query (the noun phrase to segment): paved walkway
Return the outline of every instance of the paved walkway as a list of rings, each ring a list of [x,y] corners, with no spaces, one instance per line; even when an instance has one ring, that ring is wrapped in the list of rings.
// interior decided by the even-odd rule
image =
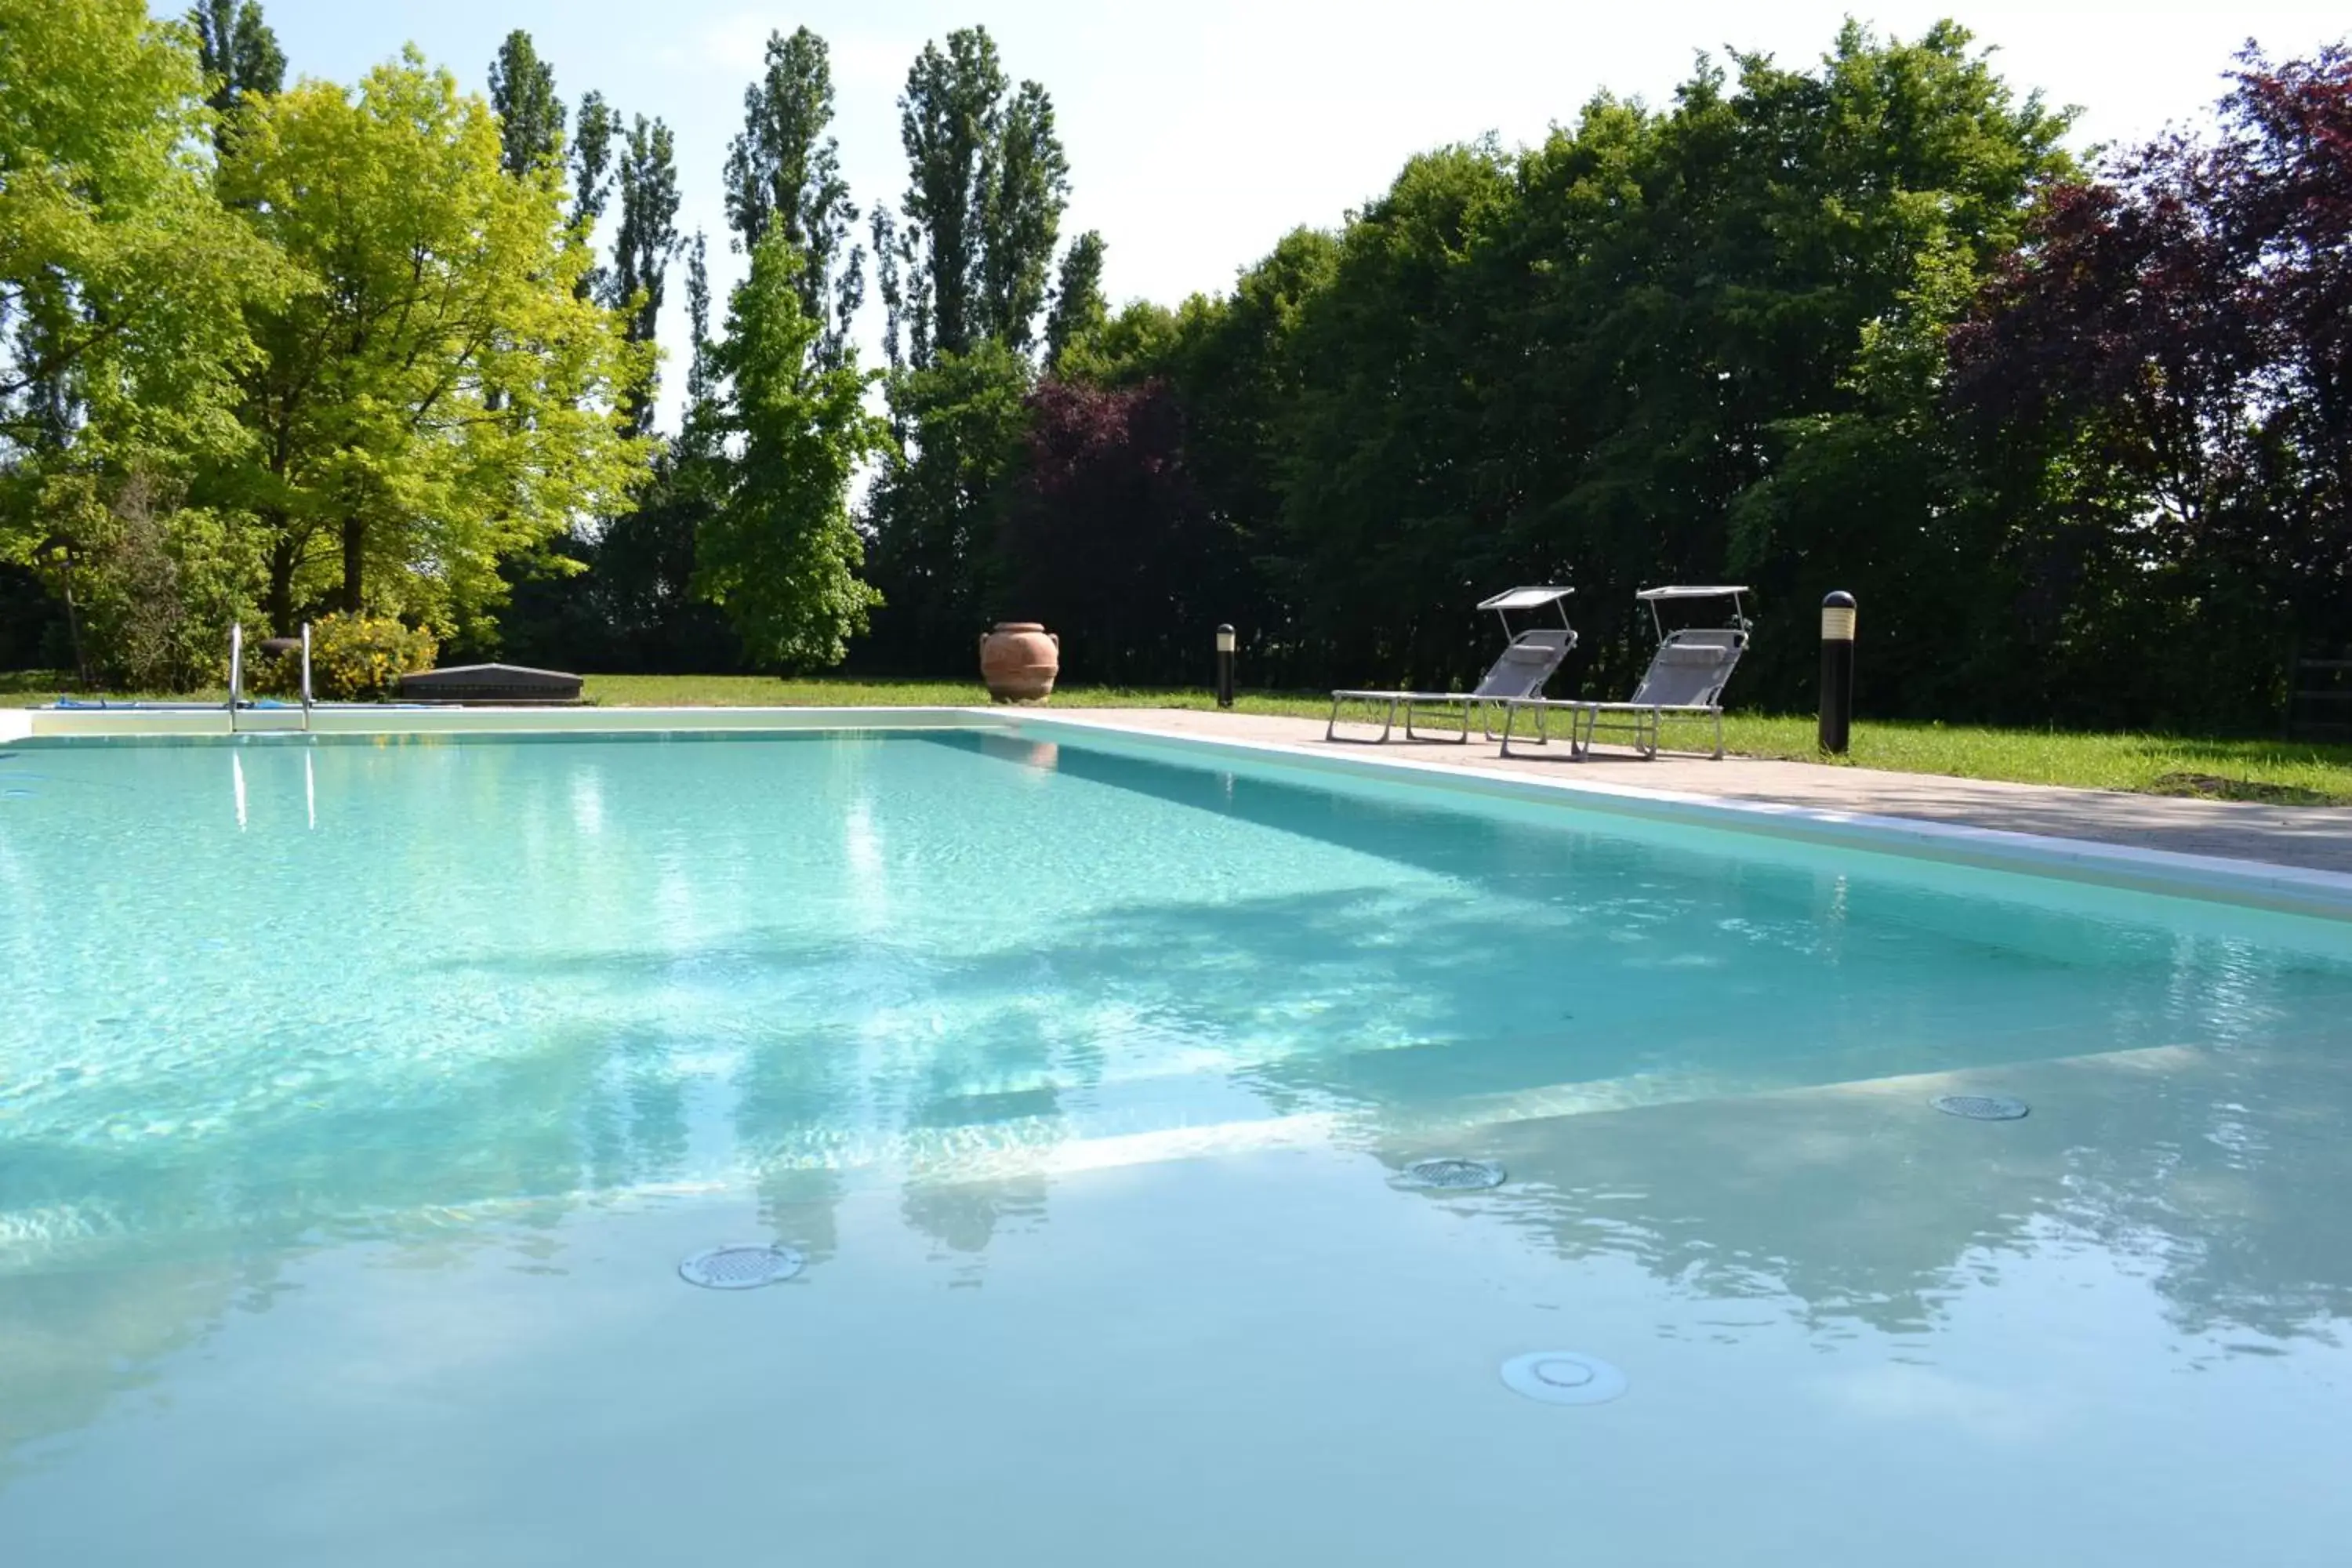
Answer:
[[[1570,763],[1564,747],[1554,745],[1555,755],[1501,758],[1494,742],[1391,742],[1384,747],[1324,741],[1324,721],[1194,710],[1054,710],[1054,716],[1166,733],[1341,748],[1355,755],[1386,753],[1469,768],[1785,804],[1825,810],[1925,820],[2352,874],[2352,808],[2279,806],[2005,783],[1791,762],[1664,756],[1648,763],[1624,753]]]

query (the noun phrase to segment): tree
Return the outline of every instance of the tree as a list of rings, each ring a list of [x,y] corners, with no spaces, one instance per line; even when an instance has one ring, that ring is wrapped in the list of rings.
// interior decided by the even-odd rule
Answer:
[[[984,339],[968,354],[940,353],[892,377],[887,386],[891,423],[910,437],[887,449],[867,497],[874,578],[886,604],[875,618],[873,643],[877,662],[910,672],[965,668],[975,635],[983,627],[991,548],[1029,426],[1025,399],[1034,378],[1030,363],[992,339]]]
[[[211,86],[206,100],[218,117],[214,135],[226,139],[236,110],[249,95],[272,95],[282,89],[287,59],[272,29],[266,24],[258,0],[204,0],[188,13],[188,22],[196,34],[200,67]]]
[[[1037,315],[1046,304],[1048,279],[1068,189],[1068,164],[1056,133],[1051,100],[1039,83],[1024,81],[1004,113],[1003,132],[983,187],[983,242],[980,256],[982,329],[1018,352],[1030,347]]]
[[[1046,365],[1050,369],[1058,365],[1071,342],[1099,329],[1107,319],[1107,305],[1100,287],[1106,247],[1098,232],[1090,229],[1077,237],[1064,254],[1046,329]]]
[[[887,395],[896,446],[870,492],[867,517],[875,542],[876,577],[891,606],[875,624],[882,659],[929,668],[961,656],[982,606],[997,512],[1021,447],[1024,399],[1035,374],[1030,357],[1067,191],[1067,171],[1047,94],[1034,81],[1012,89],[987,31],[975,26],[923,47],[898,102],[910,176],[900,222],[877,206],[873,226],[892,375]]]
[[[1163,380],[1112,388],[1048,379],[1030,394],[1027,445],[993,549],[999,609],[1051,624],[1062,635],[1065,663],[1096,679],[1117,683],[1179,683],[1198,678],[1203,630],[1234,610],[1236,581],[1249,572],[1234,533],[1213,516],[1188,468],[1183,415],[1171,388]]]
[[[681,247],[675,222],[679,205],[672,134],[665,123],[638,117],[627,141],[619,167],[620,222],[614,243],[611,305],[624,315],[628,342],[645,346],[655,343],[668,265]],[[651,433],[656,379],[651,376],[625,401],[624,424],[632,435],[642,437]]]
[[[904,336],[907,306],[900,267],[901,248],[893,212],[887,205],[877,204],[870,216],[872,244],[876,259],[877,289],[885,306],[885,320],[882,340],[886,363],[893,373],[904,367]]]
[[[719,372],[712,361],[713,342],[710,331],[711,299],[707,263],[707,240],[698,229],[688,251],[688,304],[690,343],[689,367],[687,384],[687,416],[680,440],[696,439],[709,421],[697,417],[709,408],[719,390]]]
[[[497,118],[501,140],[501,165],[509,174],[520,178],[553,161],[561,153],[565,127],[565,109],[557,92],[551,66],[538,57],[530,33],[517,28],[507,35],[490,68],[488,81],[491,107]]]
[[[824,324],[820,352],[839,363],[864,296],[864,252],[848,239],[859,215],[839,170],[837,142],[827,132],[835,112],[828,46],[804,26],[789,37],[772,32],[766,46],[764,76],[745,91],[745,129],[731,141],[725,174],[727,211],[740,251],[752,253],[773,227],[803,256],[797,281],[804,313]]]
[[[255,229],[301,271],[303,284],[286,302],[248,311],[263,358],[244,374],[241,414],[254,438],[241,459],[215,470],[207,496],[253,510],[269,535],[268,613],[284,632],[307,605],[402,614],[443,629],[478,622],[503,592],[497,563],[555,535],[572,517],[614,510],[644,471],[648,446],[617,431],[614,412],[643,386],[652,350],[627,342],[619,319],[575,292],[588,254],[565,239],[555,182],[508,177],[492,114],[411,51],[366,76],[356,93],[310,81],[255,107],[220,179]]]
[[[207,84],[186,32],[152,20],[139,0],[0,0],[0,74],[9,110],[0,117],[0,561],[29,572],[58,600],[73,658],[87,679],[106,673],[176,685],[204,674],[181,657],[193,647],[223,647],[226,622],[251,586],[235,521],[179,507],[180,477],[194,459],[236,449],[244,437],[234,416],[236,374],[255,354],[242,315],[247,303],[282,297],[287,271],[212,195],[198,153],[217,120],[204,100]]]
[[[1704,61],[1663,113],[1603,96],[1539,148],[1513,155],[1487,143],[1421,156],[1345,231],[1331,281],[1302,304],[1292,352],[1299,381],[1283,426],[1281,572],[1296,589],[1300,638],[1364,679],[1447,683],[1484,664],[1486,636],[1469,611],[1481,583],[1574,576],[1584,669],[1602,689],[1627,685],[1650,651],[1632,595],[1645,584],[1739,574],[1769,605],[1805,605],[1831,586],[1869,587],[1879,623],[1922,634],[1936,616],[1946,637],[1903,636],[1888,660],[1949,641],[1948,568],[1987,557],[1954,498],[1969,482],[1916,437],[1941,374],[1941,331],[2060,167],[2063,118],[2009,90],[1961,29],[1945,24],[1913,41],[1885,41],[1850,25],[1811,70],[1738,56],[1736,74]],[[1740,677],[1751,699],[1794,704],[1807,697],[1806,638],[1759,638]],[[1937,674],[1915,666],[1878,689],[1916,700]],[[1978,576],[1963,589],[1972,605],[2000,606],[2000,585]]]
[[[282,287],[283,269],[214,198],[191,148],[208,130],[198,58],[173,27],[151,21],[139,0],[0,0],[0,81],[7,84],[9,112],[0,116],[0,466],[21,476],[27,462],[80,453],[89,460],[136,447],[192,448],[235,440],[230,374],[253,353],[239,310],[247,294]]]
[[[2056,586],[2034,628],[2059,667],[2080,667],[2111,707],[2190,722],[2237,724],[2279,710],[2286,662],[2305,647],[2352,642],[2352,53],[2340,46],[2283,66],[2244,54],[2212,141],[2173,134],[2117,160],[2106,178],[2056,187],[1953,339],[1958,408],[1977,421],[1979,444],[2013,460],[1991,472],[2038,577]],[[2117,689],[2116,671],[2137,672],[2138,681]]]
[[[1037,82],[1024,80],[1007,104],[1009,83],[984,27],[951,32],[946,50],[927,43],[910,71],[900,102],[902,140],[911,169],[898,254],[913,293],[907,309],[912,363],[921,365],[935,353],[963,355],[986,337],[1021,352],[1032,342],[1067,194],[1067,164],[1055,131],[1050,98]]]
[[[573,201],[568,223],[577,246],[593,247],[594,233],[610,198],[613,176],[613,144],[624,134],[620,120],[601,93],[593,90],[583,97],[577,119],[578,139],[572,148]],[[586,300],[605,297],[611,280],[591,258],[589,265],[581,270],[574,284],[576,298]]]
[[[882,430],[861,405],[870,378],[857,370],[853,353],[832,363],[823,351],[824,324],[803,307],[799,278],[803,256],[786,233],[774,229],[752,248],[751,274],[732,296],[726,336],[714,357],[728,384],[723,423],[741,442],[724,495],[697,542],[697,577],[700,594],[723,609],[758,665],[792,670],[831,667],[845,658],[848,638],[863,631],[878,595],[858,576],[864,548],[847,509],[848,484],[860,463],[880,447]]]

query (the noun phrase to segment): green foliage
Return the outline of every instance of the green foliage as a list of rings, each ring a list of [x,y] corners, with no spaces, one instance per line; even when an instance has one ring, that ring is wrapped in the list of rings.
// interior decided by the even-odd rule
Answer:
[[[488,76],[490,104],[498,122],[501,144],[501,165],[512,177],[524,178],[557,157],[562,146],[566,111],[557,92],[551,65],[538,57],[530,33],[516,28],[504,39]]]
[[[982,209],[983,243],[979,258],[983,330],[1017,352],[1030,348],[1037,316],[1047,303],[1049,273],[1069,186],[1067,161],[1056,132],[1051,99],[1036,81],[1024,81],[1007,106],[994,158],[984,169]]]
[[[797,282],[803,258],[788,235],[776,229],[752,249],[751,275],[733,295],[726,337],[715,358],[730,386],[722,418],[742,444],[715,512],[703,524],[697,544],[697,583],[701,595],[724,610],[755,663],[793,671],[838,664],[879,597],[858,575],[864,548],[847,510],[848,483],[860,462],[880,447],[884,433],[862,405],[870,377],[857,371],[853,353],[835,364],[820,351],[823,325],[803,307]]]
[[[13,480],[0,553],[21,555],[44,531],[25,510],[43,474],[124,458],[141,450],[216,447],[236,443],[230,377],[253,353],[239,310],[243,300],[281,289],[284,278],[267,251],[212,198],[199,155],[211,122],[197,58],[184,31],[150,19],[142,0],[0,0],[0,75],[7,110],[0,115],[0,468]]]
[[[1101,286],[1106,247],[1098,231],[1089,230],[1077,237],[1064,253],[1047,325],[1045,363],[1048,369],[1056,369],[1071,344],[1100,330],[1108,315]]]
[[[215,135],[226,137],[236,110],[249,95],[272,95],[282,89],[287,59],[272,29],[267,24],[257,0],[204,0],[188,13],[188,22],[196,36],[200,66],[211,88],[206,100],[220,118]]]
[[[610,304],[623,314],[626,341],[649,347],[655,342],[668,265],[682,248],[675,221],[680,202],[674,157],[674,141],[669,128],[657,119],[649,124],[640,116],[627,140],[619,169],[621,219],[614,243]],[[642,437],[651,434],[656,379],[650,374],[625,395],[624,423],[630,434]]]
[[[1806,607],[1833,585],[1912,606],[1880,692],[1896,700],[1934,700],[1954,624],[1929,637],[1939,586],[1999,613],[1978,517],[1957,509],[1960,481],[1932,439],[1921,440],[1942,374],[1942,332],[2063,160],[2055,150],[2064,121],[2032,100],[2016,100],[1958,28],[1940,25],[1915,43],[1884,42],[1850,25],[1813,71],[1740,56],[1736,79],[1704,63],[1663,114],[1603,97],[1542,147],[1517,156],[1478,145],[1419,157],[1343,234],[1332,281],[1303,303],[1295,345],[1297,410],[1271,431],[1302,646],[1329,647],[1354,679],[1456,680],[1484,663],[1486,631],[1468,609],[1483,583],[1573,581],[1587,672],[1601,690],[1626,686],[1649,652],[1631,596],[1643,583],[1738,574],[1769,606]],[[1801,701],[1811,644],[1801,635],[1761,637],[1740,682],[1751,699]]]
[[[253,511],[269,537],[268,616],[282,633],[308,605],[398,614],[446,630],[480,619],[504,593],[499,558],[530,552],[581,513],[617,510],[648,460],[648,444],[620,433],[614,416],[650,374],[652,348],[628,343],[619,318],[575,290],[588,256],[568,238],[552,168],[517,180],[503,172],[498,130],[486,105],[412,54],[370,73],[357,92],[310,81],[254,107],[221,174],[223,188],[303,279],[289,299],[248,312],[263,357],[245,373],[241,412],[254,440],[210,472],[205,498]]]
[[[1038,83],[1024,80],[1013,90],[984,27],[950,32],[945,50],[927,43],[909,72],[900,102],[902,142],[908,160],[911,182],[904,198],[905,226],[893,242],[910,293],[903,309],[911,363],[926,366],[934,353],[965,355],[990,338],[1017,351],[1028,347],[1045,300],[1047,280],[1068,188],[1067,162],[1056,133],[1051,99]]]
[[[830,363],[840,363],[864,296],[863,254],[848,238],[860,215],[839,172],[837,141],[826,132],[835,114],[829,46],[804,26],[789,37],[773,31],[766,43],[764,76],[744,92],[745,129],[731,142],[725,171],[727,212],[740,248],[749,255],[772,228],[781,230],[803,258],[797,283],[804,313],[824,324],[820,351]]]
[[[404,674],[432,668],[439,648],[430,631],[407,626],[396,618],[335,614],[311,623],[313,696],[322,700],[351,701],[387,700],[397,695],[400,678]]]
[[[1028,361],[994,340],[984,339],[969,354],[938,353],[927,365],[895,374],[887,385],[891,418],[898,427],[915,433],[909,444],[887,450],[868,498],[875,581],[888,607],[875,622],[879,658],[912,670],[953,668],[971,656],[973,639],[984,626],[984,584],[991,546],[1029,423],[1024,401],[1034,377]]]
[[[570,148],[573,194],[569,223],[572,244],[583,248],[590,247],[611,195],[614,177],[613,149],[625,133],[621,119],[600,92],[592,90],[582,97],[577,118],[577,137]],[[610,290],[608,274],[592,259],[577,272],[572,285],[575,297],[583,300],[605,298]]]
[[[927,43],[909,72],[901,100],[901,140],[910,165],[902,229],[886,209],[876,209],[873,236],[886,313],[885,349],[894,369],[888,388],[891,433],[898,438],[868,497],[876,578],[891,607],[876,624],[879,658],[907,668],[930,668],[968,657],[994,566],[992,547],[1027,421],[1023,404],[1035,375],[1029,353],[1044,307],[1069,177],[1048,94],[1034,80],[1012,87],[985,28],[952,31],[944,48]],[[1099,315],[1100,239],[1092,236],[1073,249],[1063,346]]]
[[[259,542],[238,516],[184,507],[175,487],[152,472],[138,471],[117,482],[81,475],[60,476],[45,485],[40,506],[52,529],[51,543],[36,563],[68,609],[84,683],[174,692],[217,681],[225,675],[230,625],[249,615],[259,567]]]

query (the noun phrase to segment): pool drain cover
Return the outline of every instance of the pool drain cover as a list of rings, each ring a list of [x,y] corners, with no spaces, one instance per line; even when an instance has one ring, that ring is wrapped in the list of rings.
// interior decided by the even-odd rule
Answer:
[[[1627,1377],[1613,1365],[1578,1352],[1554,1351],[1528,1353],[1506,1363],[1500,1370],[1503,1383],[1515,1392],[1539,1402],[1561,1405],[1588,1405],[1610,1402],[1626,1393]]]
[[[1420,1161],[1405,1168],[1401,1177],[1408,1186],[1432,1190],[1464,1191],[1489,1189],[1499,1186],[1506,1179],[1506,1172],[1498,1163],[1460,1158],[1440,1158]]]
[[[1947,1095],[1937,1097],[1931,1101],[1933,1108],[1948,1115],[1980,1121],[2007,1121],[2022,1119],[2030,1114],[2030,1107],[2023,1101],[2011,1097],[1968,1095]]]
[[[803,1255],[790,1247],[761,1245],[731,1245],[712,1248],[688,1258],[678,1266],[678,1275],[691,1284],[713,1289],[746,1289],[782,1281],[797,1275],[804,1266]]]

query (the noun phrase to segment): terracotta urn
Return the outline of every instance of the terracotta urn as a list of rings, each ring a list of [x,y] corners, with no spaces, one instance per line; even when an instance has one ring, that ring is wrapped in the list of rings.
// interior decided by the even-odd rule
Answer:
[[[1058,638],[1035,623],[999,623],[979,640],[982,678],[994,701],[1042,701],[1050,695],[1058,671]]]

